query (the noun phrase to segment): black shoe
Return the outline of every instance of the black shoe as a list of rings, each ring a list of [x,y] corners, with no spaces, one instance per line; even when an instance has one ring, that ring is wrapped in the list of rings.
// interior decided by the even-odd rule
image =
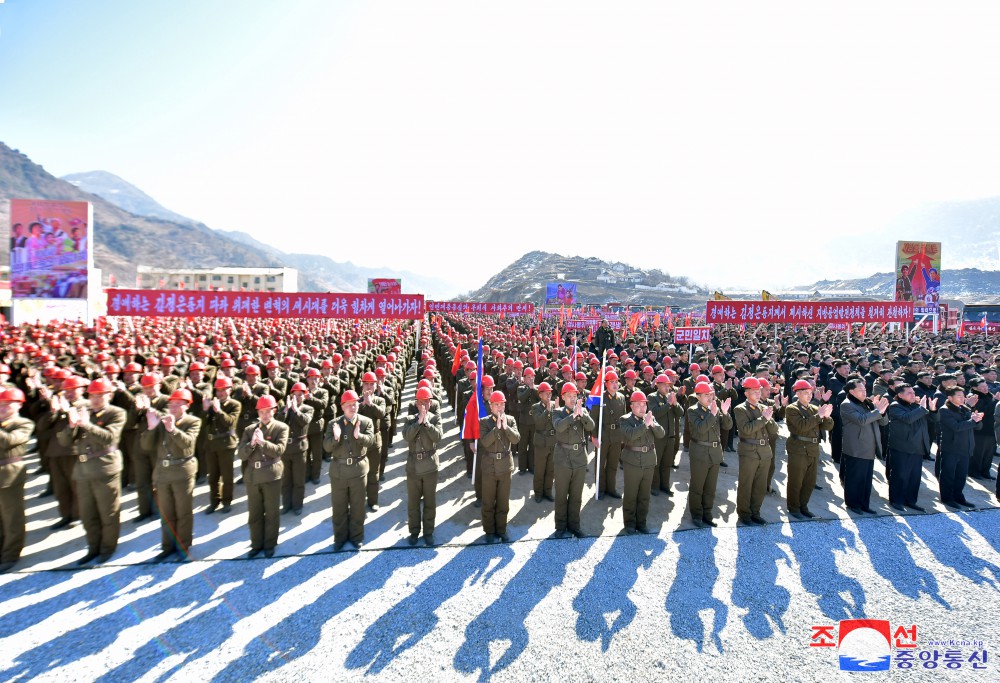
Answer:
[[[111,559],[113,553],[104,553],[97,556],[96,561],[97,564],[102,564],[106,562]]]
[[[293,514],[296,516],[301,516],[302,512],[302,508],[296,508],[294,509],[293,510]]]
[[[375,504],[368,506],[369,511],[373,512],[377,512],[379,510],[379,506],[378,504]]]
[[[283,515],[288,513],[291,512],[291,508],[289,507],[283,507],[281,510],[281,514],[283,514]]]
[[[508,534],[505,533],[498,536],[499,542],[504,543],[510,543],[510,538]]]
[[[745,526],[751,526],[754,524],[751,521],[750,517],[738,517],[738,523],[739,523]]]
[[[575,537],[579,539],[587,538],[587,535],[580,529],[572,529],[568,531]]]
[[[262,551],[262,549],[251,549],[248,553],[246,557],[248,558],[246,559],[252,559],[258,556]]]
[[[426,547],[434,547],[436,544],[433,534],[426,534],[424,537],[424,542]]]
[[[629,536],[634,535],[638,532],[633,528],[627,527],[623,529],[623,531],[624,535]]]
[[[418,534],[412,534],[408,536],[407,541],[410,546],[416,546],[418,541]]]
[[[543,498],[550,502],[555,502],[554,496],[550,493],[543,494]]]
[[[490,534],[486,534],[484,538],[484,542],[487,544],[492,544],[498,542],[498,540],[494,535]]]
[[[609,497],[617,499],[621,499],[622,497],[621,493],[620,493],[616,491],[612,491],[610,492],[606,492],[605,495],[609,496]]]
[[[346,541],[338,541],[334,543],[333,548],[333,552],[338,552],[342,550],[345,545]]]
[[[525,475],[529,474],[529,471],[526,469],[522,469],[517,473],[520,475]]]
[[[165,560],[173,555],[177,551],[174,548],[163,550],[155,556],[154,561],[159,562]]]
[[[564,529],[560,529],[555,531],[553,538],[558,539],[565,539],[570,535],[568,531]]]
[[[817,484],[817,485],[814,486],[815,490],[823,490],[823,488],[822,486]]]
[[[929,455],[924,454],[923,459],[926,461],[933,461],[933,458]]]
[[[804,507],[800,509],[800,513],[805,517],[810,519],[817,518],[815,517],[817,516],[806,508]]]
[[[379,482],[385,482],[385,477],[384,473],[379,475]]]
[[[976,505],[968,502],[961,502],[963,503],[958,503],[968,509],[976,509]]]
[[[271,558],[273,557],[275,552],[274,549],[266,549],[265,551],[264,549],[264,554],[265,558]]]
[[[890,503],[890,507],[894,510],[901,513],[905,512],[905,507],[897,503]]]
[[[543,496],[537,495],[538,494],[534,495],[534,500],[536,503],[540,503],[543,499]]]
[[[665,494],[668,498],[672,498],[674,496],[674,492],[668,488],[669,489],[661,489],[661,491],[665,493]]]
[[[723,460],[720,464],[721,467],[728,467],[728,464]]]
[[[55,531],[70,527],[72,523],[71,518],[63,517],[56,523],[49,528],[54,531]]]
[[[672,469],[679,469],[679,465],[678,465],[674,464],[676,465],[671,465]]]
[[[759,515],[751,515],[750,519],[752,523],[759,525],[766,525],[767,521]]]
[[[244,477],[241,476],[235,483],[235,485],[243,485],[244,483]]]
[[[921,506],[917,505],[906,505],[904,506],[912,510],[920,512],[925,512],[925,508]]]
[[[712,518],[708,516],[704,516],[701,520],[702,523],[710,527],[717,527],[718,525]]]
[[[320,483],[320,478],[318,477],[311,479],[311,483],[315,485],[319,485]]]
[[[207,479],[206,475],[201,475],[197,477],[196,478],[196,485],[201,485],[206,483]]]
[[[990,474],[986,474],[984,477],[984,479],[989,480],[994,480],[997,478],[996,477]]]
[[[332,461],[332,455],[324,453],[323,457],[323,461],[328,462]]]
[[[961,508],[958,504],[958,503],[951,501],[947,501],[949,502],[944,502],[943,504],[950,509],[957,510],[961,510]]]
[[[861,509],[857,507],[851,506],[847,506],[848,510],[854,513],[859,515],[863,514]]]
[[[88,551],[84,556],[78,559],[75,563],[78,566],[82,566],[90,562],[99,556],[96,551]]]
[[[132,520],[133,524],[139,524],[143,522],[148,519],[152,518],[154,516],[153,513],[148,513],[144,515],[140,515]]]
[[[179,550],[178,552],[181,562],[185,563],[190,562],[194,560],[194,558],[189,548],[187,551]]]
[[[476,499],[474,503],[474,507],[479,508],[480,508],[482,504],[481,500],[477,499]]]
[[[695,527],[700,528],[704,528],[705,524],[703,520],[702,519],[692,518],[692,522]]]
[[[642,534],[650,534],[652,533],[648,527],[644,525],[639,526],[637,525],[636,529],[637,533]]]
[[[222,506],[221,511],[224,514],[228,514],[231,510],[231,506],[230,504],[226,504]]]
[[[16,564],[16,562],[6,562],[4,563],[0,563],[0,574],[8,573]]]
[[[218,505],[219,504],[216,503],[212,504],[205,510],[205,514],[212,514],[218,509]]]
[[[36,497],[39,498],[45,498],[53,495],[53,490],[51,486],[48,486],[45,490]]]
[[[364,544],[363,540],[359,541],[351,540],[350,542],[353,547],[357,550],[361,550]]]
[[[869,507],[863,507],[865,508],[861,508],[862,512],[873,515],[879,514],[877,512]]]
[[[800,512],[796,511],[789,511],[789,515],[794,518],[800,520],[805,520],[806,518]]]
[[[657,496],[659,495],[659,491],[655,489],[651,489],[650,494],[653,496]]]

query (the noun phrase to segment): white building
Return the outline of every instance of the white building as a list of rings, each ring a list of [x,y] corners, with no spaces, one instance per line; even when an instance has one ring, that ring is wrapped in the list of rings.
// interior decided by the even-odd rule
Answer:
[[[136,287],[143,289],[176,289],[275,292],[291,293],[298,292],[298,270],[293,268],[249,268],[231,267],[175,269],[138,265],[137,270]]]

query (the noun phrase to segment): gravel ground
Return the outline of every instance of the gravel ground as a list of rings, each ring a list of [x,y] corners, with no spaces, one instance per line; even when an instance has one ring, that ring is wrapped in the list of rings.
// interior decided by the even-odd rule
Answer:
[[[619,501],[587,501],[583,522],[594,538],[552,540],[551,503],[537,504],[530,498],[530,477],[515,477],[512,495],[512,545],[485,545],[456,444],[452,417],[449,431],[438,513],[440,548],[406,547],[403,463],[396,443],[378,513],[368,516],[366,551],[332,553],[328,484],[307,488],[306,516],[283,519],[278,558],[239,560],[248,548],[245,499],[238,499],[229,517],[197,515],[195,563],[149,564],[160,542],[158,522],[132,525],[134,493],[125,496],[121,546],[109,566],[77,571],[59,571],[84,550],[80,527],[52,534],[45,529],[55,520],[54,501],[34,496],[44,483],[37,476],[29,482],[29,545],[17,572],[0,577],[0,673],[5,680],[109,681],[410,680],[419,675],[437,680],[614,680],[837,681],[856,675],[839,671],[835,648],[809,648],[813,625],[836,625],[839,619],[870,618],[918,627],[918,643],[955,638],[983,640],[989,655],[988,669],[892,671],[893,680],[1000,680],[993,650],[1000,642],[1000,629],[993,620],[1000,606],[1000,508],[946,514],[935,502],[933,481],[926,472],[921,500],[934,514],[890,515],[855,519],[844,511],[834,470],[827,461],[814,507],[824,520],[788,523],[781,496],[768,496],[763,513],[775,522],[765,527],[734,527],[736,457],[719,482],[722,527],[694,530],[683,516],[687,473],[684,457],[674,477],[676,496],[654,498],[649,517],[658,535],[622,537]],[[989,491],[974,482],[968,496],[983,507],[989,504]],[[878,473],[875,491],[885,500],[885,484]],[[780,470],[775,479],[782,495],[784,475]],[[206,491],[199,487],[197,503],[204,506]]]

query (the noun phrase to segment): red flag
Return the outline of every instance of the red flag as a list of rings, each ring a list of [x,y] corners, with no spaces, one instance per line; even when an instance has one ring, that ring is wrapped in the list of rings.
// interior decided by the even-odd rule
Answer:
[[[660,314],[658,313],[657,312],[653,320],[653,324],[658,330],[662,322],[661,321]]]
[[[453,376],[457,375],[458,370],[460,366],[461,348],[461,343],[456,348],[451,370]]]
[[[685,320],[685,327],[690,327],[691,325],[691,313],[688,313]]]
[[[589,344],[593,342],[593,329],[591,328],[588,332],[588,336],[587,340]]]
[[[461,438],[466,439],[480,439],[479,413],[478,404],[479,399],[478,392],[474,392],[466,407]]]
[[[536,371],[539,369],[539,353],[538,349],[537,340],[536,338],[533,342],[533,346],[534,362],[533,364]]]
[[[558,352],[559,347],[561,343],[560,336],[560,332],[558,327],[555,332],[554,339],[554,343],[556,351]]]
[[[862,324],[860,331],[860,336],[864,337],[866,333],[866,328],[867,324],[866,322]]]

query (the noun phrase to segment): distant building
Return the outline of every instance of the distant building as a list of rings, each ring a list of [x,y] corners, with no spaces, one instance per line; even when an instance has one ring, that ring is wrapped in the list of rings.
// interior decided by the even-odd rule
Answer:
[[[275,292],[291,293],[298,292],[298,270],[293,268],[252,268],[228,267],[206,268],[164,268],[139,265],[137,269],[137,287],[144,289],[176,289]]]

